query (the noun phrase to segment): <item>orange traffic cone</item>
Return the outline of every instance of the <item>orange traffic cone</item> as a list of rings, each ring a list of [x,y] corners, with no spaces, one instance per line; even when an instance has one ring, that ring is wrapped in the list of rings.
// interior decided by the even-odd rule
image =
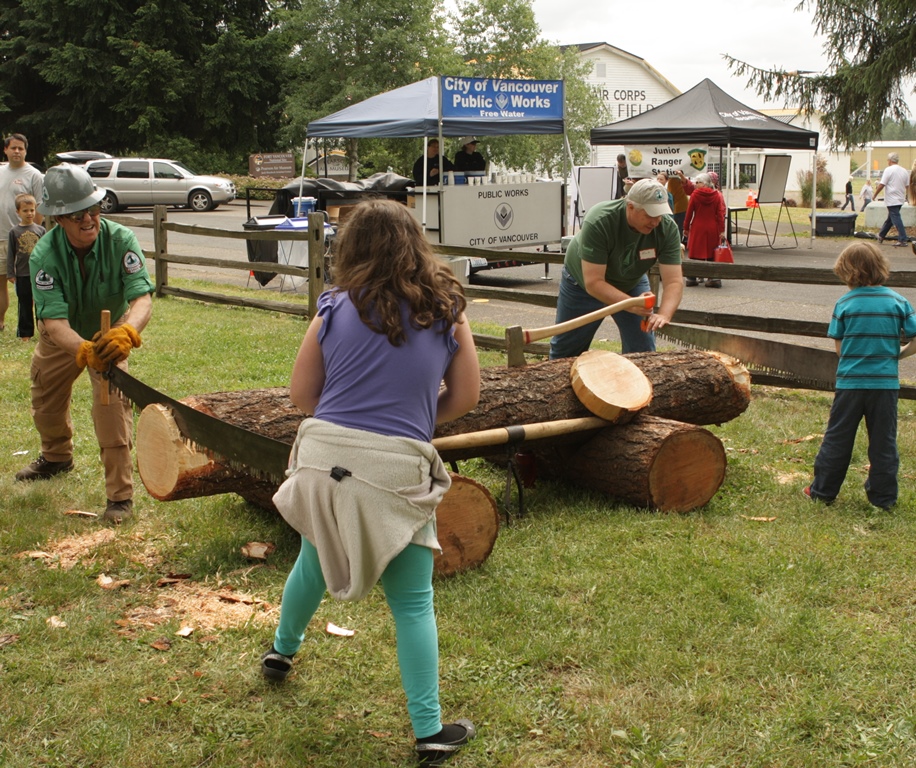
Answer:
[[[758,207],[757,201],[755,196],[752,191],[749,191],[745,204],[747,208],[751,208]]]

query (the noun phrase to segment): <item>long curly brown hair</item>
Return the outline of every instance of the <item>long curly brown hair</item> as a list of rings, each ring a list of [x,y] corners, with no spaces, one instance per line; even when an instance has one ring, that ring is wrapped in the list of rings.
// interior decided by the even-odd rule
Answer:
[[[444,262],[435,255],[420,226],[403,204],[386,199],[371,199],[357,204],[340,229],[335,246],[333,277],[338,290],[347,292],[361,319],[372,330],[386,335],[393,346],[400,346],[407,338],[402,322],[402,303],[409,308],[409,322],[415,329],[428,329],[441,320],[444,332],[448,332],[467,306],[461,285]]]

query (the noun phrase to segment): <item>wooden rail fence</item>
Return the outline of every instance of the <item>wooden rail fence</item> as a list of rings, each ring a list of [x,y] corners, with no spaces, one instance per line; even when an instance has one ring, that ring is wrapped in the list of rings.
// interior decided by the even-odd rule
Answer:
[[[131,227],[152,228],[154,232],[154,251],[143,254],[155,262],[156,296],[167,295],[223,304],[268,310],[306,317],[314,316],[318,297],[325,286],[324,216],[320,213],[309,214],[309,231],[276,230],[234,231],[196,225],[186,225],[167,221],[165,206],[156,206],[153,221],[125,216],[110,216],[114,220]],[[232,296],[169,286],[167,266],[171,263],[251,272],[258,265],[263,265],[263,271],[299,277],[315,275],[318,279],[309,279],[309,306],[289,302]],[[168,246],[168,232],[247,241],[308,241],[308,267],[260,262],[246,262],[171,253]],[[678,323],[752,332],[825,338],[829,323],[680,309],[675,316]],[[727,267],[727,279],[817,285],[838,285],[841,281],[827,268],[767,266],[734,264],[726,265],[692,261],[689,272],[698,277],[722,277],[723,267]],[[466,297],[519,303],[550,308],[556,308],[556,296],[541,292],[473,286],[465,286]],[[491,261],[505,261],[506,252],[437,245],[439,254],[452,258],[481,257]],[[892,288],[916,288],[916,271],[893,271],[885,285]],[[563,254],[547,252],[524,252],[525,261],[549,264],[563,264]],[[506,350],[505,338],[475,334],[475,340],[481,348]],[[547,354],[548,344],[534,343],[525,347],[525,351],[534,354]],[[656,267],[649,274],[653,292],[658,292],[658,271]]]

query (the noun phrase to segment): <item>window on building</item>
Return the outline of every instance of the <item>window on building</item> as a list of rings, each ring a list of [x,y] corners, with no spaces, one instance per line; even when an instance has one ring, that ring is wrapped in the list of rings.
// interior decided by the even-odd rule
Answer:
[[[747,184],[757,184],[757,165],[753,163],[749,163],[747,164],[739,164],[739,185],[743,186]]]
[[[605,79],[607,75],[606,74],[606,62],[596,62],[595,67],[595,74],[597,78]]]

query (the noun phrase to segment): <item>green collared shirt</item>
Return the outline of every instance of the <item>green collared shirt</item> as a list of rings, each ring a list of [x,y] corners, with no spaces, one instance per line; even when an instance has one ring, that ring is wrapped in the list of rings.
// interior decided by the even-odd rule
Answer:
[[[680,265],[680,235],[676,224],[671,216],[663,216],[659,225],[648,234],[644,235],[630,228],[626,219],[626,198],[598,203],[590,208],[583,221],[582,228],[569,244],[564,261],[564,265],[578,284],[584,288],[582,261],[605,265],[605,280],[619,290],[629,292],[644,274],[656,263],[668,265]]]
[[[44,235],[34,247],[29,262],[36,316],[39,320],[66,319],[73,330],[85,339],[89,339],[100,329],[102,309],[109,309],[113,320],[122,316],[131,301],[154,290],[154,286],[146,268],[145,258],[134,233],[129,228],[101,218],[99,235],[91,250],[84,258],[86,277],[81,274],[79,261],[61,226],[56,226]]]

